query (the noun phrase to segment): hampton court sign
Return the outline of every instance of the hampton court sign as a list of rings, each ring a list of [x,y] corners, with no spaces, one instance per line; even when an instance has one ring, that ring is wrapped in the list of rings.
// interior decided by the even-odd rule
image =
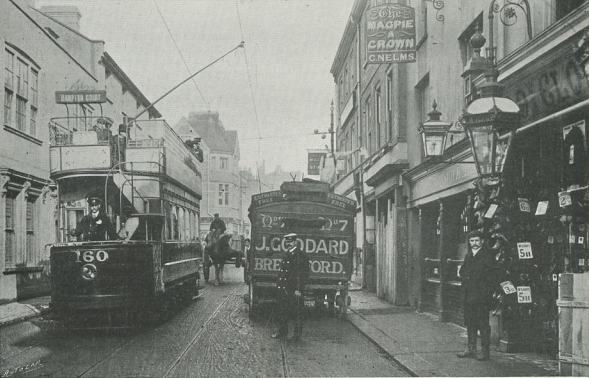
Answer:
[[[416,43],[415,12],[414,8],[393,3],[389,0],[370,0],[367,7],[366,14],[366,64],[408,63],[416,61]]]

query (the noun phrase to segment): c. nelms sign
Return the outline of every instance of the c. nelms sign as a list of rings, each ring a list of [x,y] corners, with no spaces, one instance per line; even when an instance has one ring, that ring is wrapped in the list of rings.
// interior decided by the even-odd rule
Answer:
[[[407,63],[416,61],[416,49],[415,10],[411,7],[396,4],[381,0],[371,0],[366,11],[366,64],[373,64]]]

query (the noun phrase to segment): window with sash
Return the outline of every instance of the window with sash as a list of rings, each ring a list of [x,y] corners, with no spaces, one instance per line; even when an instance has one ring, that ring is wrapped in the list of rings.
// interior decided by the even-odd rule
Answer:
[[[218,200],[218,204],[221,206],[228,206],[229,204],[229,184],[219,184]]]
[[[8,89],[5,88],[4,107],[4,124],[8,126],[12,126],[12,115],[13,109],[12,105],[13,101],[13,92]]]
[[[228,158],[225,158],[221,157],[220,160],[220,169],[227,169],[228,167]]]
[[[37,121],[39,106],[39,99],[38,95],[39,87],[39,71],[31,61],[6,47],[5,50],[5,81],[4,114],[3,121],[5,125],[35,137],[37,133]]]
[[[14,90],[14,55],[11,51],[5,50],[5,88],[6,88],[10,90]]]
[[[26,100],[28,97],[28,72],[29,68],[27,64],[21,59],[17,59],[16,85],[16,91],[18,96],[20,96]]]
[[[36,262],[36,255],[35,250],[36,246],[35,229],[35,221],[36,215],[35,202],[32,200],[28,200],[26,203],[26,248],[27,262]]]
[[[16,208],[15,210],[16,201],[15,197],[8,195],[5,198],[5,247],[4,245],[5,253],[5,267],[14,267],[16,260],[16,245],[15,226],[15,222]]]
[[[26,117],[27,101],[21,97],[17,95],[16,100],[16,125],[17,129],[24,132],[26,129]]]

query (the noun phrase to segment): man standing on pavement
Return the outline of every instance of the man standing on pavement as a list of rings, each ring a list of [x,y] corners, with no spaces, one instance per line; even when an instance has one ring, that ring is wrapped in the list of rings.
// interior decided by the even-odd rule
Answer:
[[[458,357],[463,358],[467,357],[476,358],[481,361],[490,359],[490,336],[489,313],[495,281],[495,264],[494,257],[490,251],[484,247],[484,242],[480,231],[476,230],[469,233],[469,242],[470,250],[465,257],[464,262],[459,272],[462,283],[464,298],[464,318],[467,329],[468,344],[466,350],[458,354]],[[476,352],[477,338],[477,331],[480,331],[481,339],[481,353],[477,356]]]
[[[279,320],[279,329],[271,336],[274,338],[285,338],[288,334],[288,321],[291,316],[295,316],[295,323],[294,334],[292,340],[297,342],[302,336],[303,317],[304,303],[303,292],[309,273],[309,261],[305,252],[300,249],[296,242],[296,233],[290,233],[284,236],[287,252],[281,263],[278,285],[279,295],[278,300]]]

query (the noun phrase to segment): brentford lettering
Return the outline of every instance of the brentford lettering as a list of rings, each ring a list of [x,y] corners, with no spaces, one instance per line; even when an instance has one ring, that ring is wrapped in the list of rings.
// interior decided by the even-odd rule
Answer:
[[[311,260],[310,263],[309,261],[311,273],[334,274],[339,274],[344,273],[344,267],[342,263],[338,261]],[[276,272],[280,271],[280,265],[282,260],[278,258],[255,258],[254,270],[261,271]]]

